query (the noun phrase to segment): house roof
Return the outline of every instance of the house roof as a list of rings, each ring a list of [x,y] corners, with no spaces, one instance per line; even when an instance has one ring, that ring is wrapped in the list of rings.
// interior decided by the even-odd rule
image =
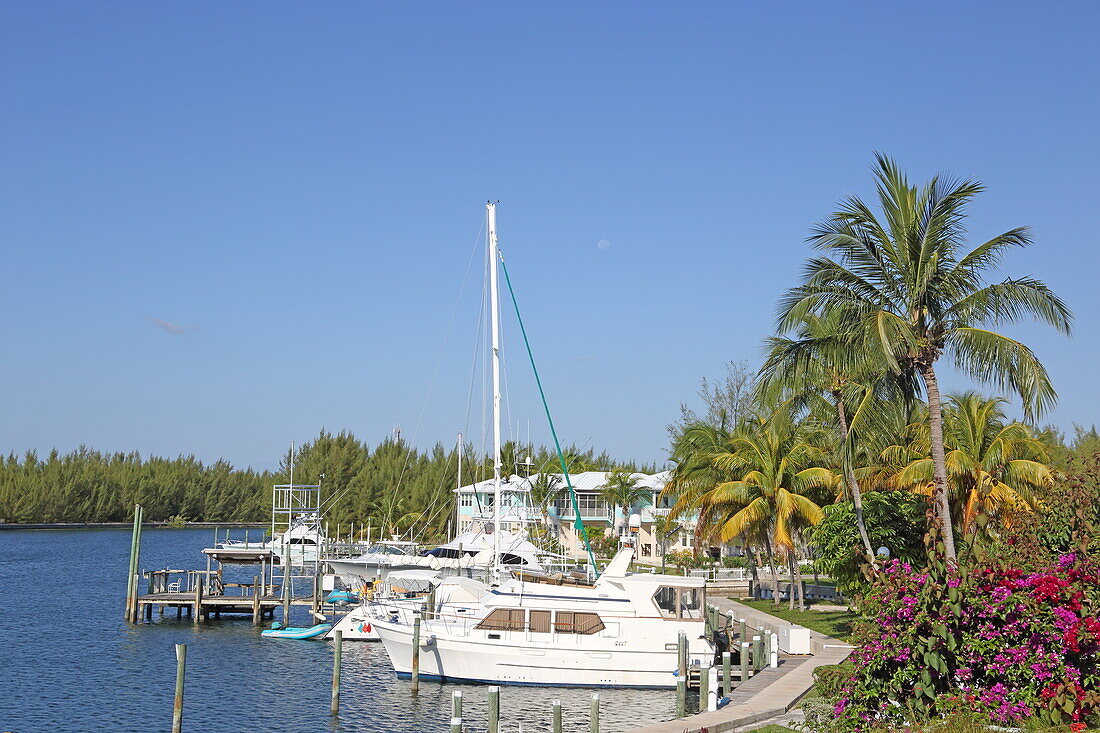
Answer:
[[[589,471],[570,475],[571,482],[575,491],[596,491],[605,487],[610,472],[602,471]],[[660,491],[670,479],[670,471],[664,471],[655,474],[633,473],[639,487]],[[540,474],[534,474],[528,478],[515,475],[508,477],[502,477],[501,490],[513,492],[528,492],[533,482],[537,480]],[[455,489],[456,493],[484,492],[493,490],[493,480],[489,479]],[[562,473],[550,474],[562,480]]]

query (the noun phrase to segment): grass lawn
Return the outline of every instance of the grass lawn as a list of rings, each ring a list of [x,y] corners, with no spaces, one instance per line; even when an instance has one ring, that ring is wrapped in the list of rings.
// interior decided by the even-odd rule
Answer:
[[[774,725],[769,725],[759,728],[753,729],[748,733],[785,733],[793,731],[795,730],[784,726]]]
[[[770,600],[756,600],[754,601],[738,601],[753,608],[840,640],[849,640],[852,632],[853,622],[858,618],[857,614],[847,611],[814,611],[812,605],[808,611],[790,611],[785,602],[776,607]]]

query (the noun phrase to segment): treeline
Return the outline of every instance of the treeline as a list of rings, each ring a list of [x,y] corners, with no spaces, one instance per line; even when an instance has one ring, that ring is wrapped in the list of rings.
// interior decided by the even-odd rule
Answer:
[[[32,451],[20,457],[10,453],[0,466],[0,523],[128,521],[135,503],[142,503],[149,521],[167,521],[177,518],[193,521],[266,521],[270,518],[271,486],[290,482],[290,452],[285,453],[276,472],[234,467],[224,459],[205,464],[192,456],[143,458],[137,453],[102,453],[84,447],[64,455],[53,449],[44,460]],[[325,517],[331,523],[371,523],[376,527],[385,526],[388,532],[402,532],[416,525],[417,533],[435,537],[447,530],[447,523],[453,516],[453,491],[458,482],[458,454],[455,446],[418,449],[401,439],[389,438],[372,447],[348,432],[332,433],[322,431],[315,439],[301,446],[294,454],[294,479],[297,484],[320,484]],[[561,469],[553,449],[507,443],[501,452],[506,473]],[[607,453],[573,446],[563,450],[572,472],[618,468],[654,472],[656,466],[614,461]],[[463,484],[492,477],[492,461],[467,445],[463,454]]]

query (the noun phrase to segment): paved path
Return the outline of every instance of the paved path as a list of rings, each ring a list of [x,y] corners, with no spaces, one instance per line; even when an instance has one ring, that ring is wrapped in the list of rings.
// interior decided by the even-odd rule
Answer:
[[[717,711],[705,712],[675,720],[650,725],[635,729],[629,733],[719,733],[733,730],[782,715],[792,708],[813,686],[813,671],[820,666],[836,664],[844,660],[852,650],[850,645],[811,630],[812,657],[784,657],[776,669],[768,668],[733,690],[729,704]],[[739,603],[723,599],[708,599],[715,605],[735,618],[744,618],[754,627],[776,628],[790,623]]]

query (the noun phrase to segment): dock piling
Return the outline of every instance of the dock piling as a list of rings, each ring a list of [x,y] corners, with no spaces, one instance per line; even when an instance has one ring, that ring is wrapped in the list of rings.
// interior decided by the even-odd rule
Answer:
[[[553,708],[552,729],[553,733],[562,733],[562,706],[561,701],[557,699],[553,701]],[[497,733],[492,729],[490,729],[490,733]]]
[[[676,687],[676,718],[684,718],[687,712],[686,708],[687,692],[687,678],[682,676],[677,678]]]
[[[757,672],[763,668],[763,641],[760,635],[757,634],[752,637],[752,643],[753,647],[752,652],[752,661],[753,673]]]
[[[175,647],[177,662],[175,689],[173,712],[172,733],[181,733],[182,728],[183,708],[184,684],[186,665],[186,656],[187,648],[186,644],[176,643]]]
[[[600,697],[599,693],[593,693],[591,697],[590,710],[590,733],[599,733],[600,727]]]
[[[461,719],[463,716],[463,693],[460,691],[454,691],[452,694],[452,717]]]
[[[499,733],[500,701],[500,687],[491,685],[488,689],[488,725],[487,729],[488,733]]]
[[[283,624],[289,626],[289,618],[291,595],[292,595],[291,578],[290,543],[288,539],[284,543],[284,552],[283,563],[284,567],[283,588]]]
[[[732,656],[731,652],[727,651],[722,653],[723,687],[723,697],[730,697],[732,690]]]
[[[749,677],[749,665],[750,645],[748,641],[742,641],[740,644],[740,682],[743,683],[748,681]]]
[[[139,504],[135,504],[128,574],[127,591],[125,602],[124,618],[129,622],[134,622],[136,618],[136,609],[134,605],[134,599],[136,592],[134,576],[138,569],[140,550],[140,539],[143,516],[143,507]]]
[[[411,673],[412,693],[418,695],[419,687],[420,638],[421,634],[421,620],[418,615],[414,620],[413,628],[412,647]]]
[[[193,607],[193,621],[194,625],[198,625],[200,622],[202,611],[203,587],[202,579],[196,579],[197,581],[195,585]]]
[[[342,631],[338,630],[334,634],[334,655],[332,681],[331,702],[331,714],[335,716],[339,714],[340,696],[340,684],[342,657]]]
[[[260,612],[260,597],[261,593],[260,582],[260,576],[254,576],[253,580],[252,617],[252,621],[253,625],[259,625],[261,613]]]
[[[701,682],[705,687],[707,698],[706,707],[707,711],[713,711],[717,710],[719,692],[718,671],[718,667],[709,667],[707,676]]]

